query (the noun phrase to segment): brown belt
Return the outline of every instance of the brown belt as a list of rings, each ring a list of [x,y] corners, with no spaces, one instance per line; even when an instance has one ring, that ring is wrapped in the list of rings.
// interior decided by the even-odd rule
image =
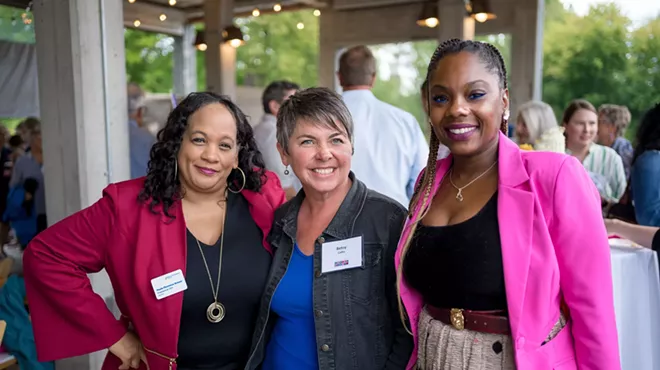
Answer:
[[[499,334],[510,335],[510,330],[509,321],[505,311],[501,310],[495,311],[476,311],[457,309],[445,309],[432,306],[426,304],[426,310],[433,318],[453,327],[458,330],[466,329],[479,332],[495,334]]]

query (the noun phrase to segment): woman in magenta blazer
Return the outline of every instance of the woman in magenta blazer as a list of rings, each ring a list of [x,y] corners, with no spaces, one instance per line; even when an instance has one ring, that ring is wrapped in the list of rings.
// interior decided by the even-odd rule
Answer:
[[[109,349],[103,370],[137,368],[155,370],[192,369],[243,369],[248,357],[258,308],[271,263],[271,250],[265,239],[270,230],[275,209],[285,202],[285,195],[276,176],[265,171],[263,161],[254,141],[251,128],[241,110],[227,98],[210,93],[192,93],[174,109],[151,152],[147,177],[110,185],[96,203],[48,228],[30,243],[24,255],[24,273],[39,360],[48,361]],[[122,319],[117,321],[100,296],[94,294],[87,275],[105,268],[110,278]]]
[[[415,340],[415,350],[407,368],[431,369],[618,370],[620,366],[607,235],[601,215],[599,194],[579,161],[564,154],[522,151],[506,137],[509,102],[505,65],[499,51],[489,44],[471,41],[450,40],[440,45],[433,56],[428,71],[429,116],[432,129],[429,163],[418,184],[396,257],[402,308]],[[435,161],[440,142],[452,151],[448,158]]]

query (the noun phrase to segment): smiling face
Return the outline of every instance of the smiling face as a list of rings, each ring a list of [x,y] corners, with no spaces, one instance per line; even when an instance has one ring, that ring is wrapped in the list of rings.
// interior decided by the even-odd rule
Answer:
[[[587,109],[578,109],[571,117],[565,125],[566,127],[567,147],[573,150],[586,147],[592,143],[596,137],[598,129],[598,118],[596,113]]]
[[[430,78],[431,87],[430,98],[430,115],[434,132],[442,144],[446,145],[455,156],[472,156],[480,153],[497,144],[498,137],[504,112],[509,106],[508,91],[501,89],[497,74],[486,67],[477,54],[469,52],[460,52],[442,57]]]
[[[220,191],[224,192],[227,185],[227,178],[233,169],[238,167],[237,123],[230,111],[223,104],[213,103],[204,106],[190,116],[186,130],[184,134],[178,156],[178,171],[180,180],[185,190],[200,193],[211,193]]]
[[[352,145],[346,132],[341,124],[336,124],[339,130],[326,125],[300,119],[297,124],[288,142],[288,154],[278,145],[283,163],[291,166],[293,171],[301,183],[306,193],[314,192],[323,194],[332,192],[338,189],[349,180],[348,175],[351,167]]]

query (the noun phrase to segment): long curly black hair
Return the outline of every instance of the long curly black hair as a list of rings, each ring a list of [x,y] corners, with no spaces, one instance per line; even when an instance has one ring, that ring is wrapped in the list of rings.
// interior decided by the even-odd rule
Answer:
[[[157,135],[157,141],[151,148],[147,174],[143,188],[138,196],[138,200],[149,204],[150,210],[155,213],[162,213],[169,218],[175,218],[169,212],[172,205],[183,196],[181,186],[176,169],[178,154],[190,117],[201,108],[209,104],[222,104],[231,112],[237,125],[238,159],[239,168],[245,173],[245,190],[259,192],[266,180],[264,161],[255,141],[252,129],[245,115],[238,106],[227,97],[210,92],[196,92],[188,95],[169,115],[165,126]],[[229,175],[227,181],[231,189],[239,189],[243,183],[243,178],[239,170],[234,170]]]
[[[645,114],[641,121],[640,125],[637,131],[636,148],[634,152],[633,164],[639,156],[648,150],[660,150],[660,102],[659,102]]]

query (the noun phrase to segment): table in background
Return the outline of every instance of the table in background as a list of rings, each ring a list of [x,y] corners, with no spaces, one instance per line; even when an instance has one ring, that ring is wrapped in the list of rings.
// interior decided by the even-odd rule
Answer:
[[[612,246],[611,251],[613,284],[614,290],[614,299],[622,367],[622,370],[660,370],[660,276],[656,252],[645,248],[633,248]]]

